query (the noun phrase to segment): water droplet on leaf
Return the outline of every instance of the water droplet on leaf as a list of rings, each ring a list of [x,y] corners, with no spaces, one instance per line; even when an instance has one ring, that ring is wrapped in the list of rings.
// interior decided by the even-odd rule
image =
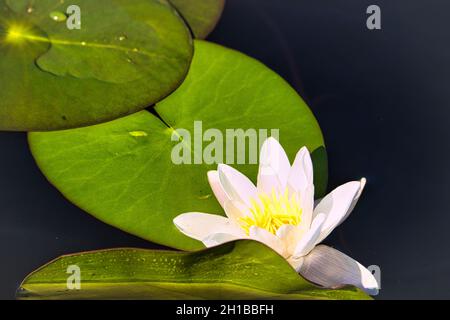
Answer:
[[[67,20],[67,15],[62,12],[58,11],[54,11],[50,13],[50,18],[55,21],[58,22],[62,22]]]
[[[130,135],[134,137],[145,137],[149,135],[144,131],[132,131],[128,133],[130,134]]]

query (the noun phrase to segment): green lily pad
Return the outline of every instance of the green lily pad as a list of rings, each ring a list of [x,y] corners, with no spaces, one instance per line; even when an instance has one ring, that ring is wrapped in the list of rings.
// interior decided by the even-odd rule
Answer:
[[[226,129],[265,130],[269,136],[272,129],[278,129],[280,140],[292,162],[301,146],[307,146],[313,155],[317,196],[323,196],[327,182],[327,161],[322,134],[312,113],[297,93],[279,76],[259,62],[240,53],[211,43],[196,40],[194,57],[191,69],[184,83],[171,95],[155,107],[156,115],[143,111],[120,119],[90,127],[51,132],[38,132],[29,134],[30,147],[38,165],[49,181],[61,191],[70,201],[102,221],[145,239],[171,247],[187,250],[203,248],[203,244],[185,236],[176,229],[172,220],[181,213],[195,211],[223,214],[223,210],[214,197],[207,180],[207,171],[216,169],[218,164],[176,164],[172,160],[172,152],[180,146],[180,142],[171,140],[186,130],[192,133],[191,147],[187,149],[193,163],[199,153],[194,147],[194,121],[202,121],[203,132],[213,128],[226,135]],[[250,148],[245,148],[246,164],[234,164],[236,168],[255,181],[259,165],[250,163]],[[231,164],[226,157],[234,156],[236,147],[217,161]],[[203,142],[203,152],[207,150],[210,142]],[[183,140],[181,145],[187,146],[189,141]],[[262,134],[258,142],[262,143],[265,138]],[[255,148],[256,157],[259,151]]]
[[[220,19],[225,4],[225,0],[170,0],[171,3],[177,8],[188,23],[197,39],[205,39],[214,28]]]
[[[61,257],[41,268],[27,277],[22,284],[17,296],[22,299],[371,299],[365,293],[353,287],[347,287],[337,290],[329,290],[316,287],[299,276],[284,259],[270,249],[257,242],[251,241],[239,241],[202,251],[191,253],[170,252],[135,249],[117,249],[83,253]],[[76,265],[80,273],[80,290],[69,290],[67,284],[70,270]]]
[[[47,130],[71,128],[104,122],[139,111],[165,97],[178,87],[186,75],[192,58],[193,50],[191,35],[184,21],[168,2],[160,0],[138,0],[134,1],[120,0],[77,0],[69,3],[80,7],[81,29],[69,29],[67,24],[73,17],[67,14],[68,4],[59,0],[0,0],[0,81],[2,88],[0,95],[0,130]]]

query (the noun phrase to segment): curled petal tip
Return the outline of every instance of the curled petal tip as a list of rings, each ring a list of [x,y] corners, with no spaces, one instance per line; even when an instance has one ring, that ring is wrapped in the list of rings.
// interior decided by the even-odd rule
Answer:
[[[178,227],[178,224],[183,217],[181,217],[185,214],[181,214],[177,216],[173,219],[173,223]]]
[[[308,147],[307,146],[303,146],[300,150],[302,152],[306,152],[310,153]]]
[[[207,173],[208,177],[212,175],[214,175],[219,171],[215,170],[209,170]]]
[[[367,180],[364,176],[362,179],[361,177],[360,184],[361,182],[361,187],[364,188],[365,184],[366,186]]]
[[[278,140],[271,136],[272,137],[268,137],[265,142],[270,142],[279,143]]]
[[[220,171],[228,167],[226,164],[224,164],[220,163],[219,165],[218,163],[217,171]]]

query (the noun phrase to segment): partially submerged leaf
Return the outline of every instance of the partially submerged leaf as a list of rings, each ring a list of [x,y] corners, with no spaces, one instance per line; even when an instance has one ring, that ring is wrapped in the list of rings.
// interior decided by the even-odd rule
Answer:
[[[283,258],[262,244],[252,241],[238,241],[195,253],[186,253],[163,251],[154,251],[138,249],[117,249],[84,253],[66,256],[57,259],[28,276],[22,284],[17,297],[24,299],[370,299],[367,295],[358,289],[349,287],[338,290],[328,290],[316,287],[299,276]],[[80,290],[67,288],[69,266],[76,266],[80,272]]]
[[[82,0],[72,1],[69,5],[78,5],[81,11],[81,29],[70,30],[66,24],[70,17],[65,13],[69,4],[58,0],[0,0],[0,81],[2,88],[0,95],[0,130],[49,130],[76,127],[103,122],[138,111],[160,100],[177,88],[186,75],[193,53],[191,35],[184,21],[170,4],[161,0]]]
[[[171,3],[177,8],[188,23],[197,39],[205,39],[214,28],[218,22],[220,18],[225,4],[225,0],[170,0]]]
[[[210,128],[226,136],[227,129],[264,130],[279,129],[280,140],[292,162],[299,148],[306,145],[313,154],[317,195],[323,195],[327,181],[327,161],[321,131],[311,111],[294,90],[281,78],[262,64],[238,52],[203,41],[196,41],[195,56],[188,77],[178,90],[156,106],[157,116],[145,111],[107,123],[79,129],[42,133],[29,133],[30,147],[39,167],[51,183],[57,187],[70,201],[102,221],[145,239],[171,247],[187,250],[203,248],[203,244],[180,233],[173,224],[173,218],[182,213],[195,211],[224,214],[213,195],[207,180],[207,171],[217,169],[217,164],[174,164],[171,151],[181,142],[175,141],[184,129],[192,134],[192,141],[182,141],[181,145],[186,147],[193,163],[195,158],[194,139],[206,149],[210,142],[202,142],[202,136],[194,138],[195,130],[194,121],[200,121],[204,133]],[[247,163],[234,166],[255,181],[259,165],[249,163],[251,148],[247,147],[244,154]],[[236,164],[235,146],[219,160],[230,164],[226,157],[231,156]],[[221,142],[224,150],[230,141],[234,143],[234,136]],[[259,143],[263,142],[264,137],[260,136]],[[257,158],[257,146],[253,150]]]

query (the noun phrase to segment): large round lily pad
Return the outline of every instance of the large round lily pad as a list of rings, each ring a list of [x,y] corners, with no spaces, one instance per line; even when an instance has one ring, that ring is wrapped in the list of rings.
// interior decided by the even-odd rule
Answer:
[[[138,111],[162,99],[178,87],[186,75],[193,53],[192,39],[188,28],[177,12],[167,1],[155,0],[77,0],[69,2],[57,0],[0,0],[0,130],[47,130],[71,128],[104,122]],[[77,22],[74,16],[66,14],[69,5],[76,5],[80,8],[81,29],[71,29],[67,26]]]
[[[157,115],[144,111],[110,122],[84,128],[44,133],[30,133],[29,139],[32,152],[43,173],[69,200],[104,222],[151,241],[173,247],[188,250],[202,248],[202,244],[181,234],[173,225],[172,219],[183,212],[196,211],[223,214],[207,182],[207,171],[216,169],[217,164],[173,164],[172,152],[179,142],[171,139],[187,131],[193,133],[189,151],[194,163],[194,121],[201,121],[203,131],[214,128],[225,135],[226,129],[279,129],[280,140],[292,161],[297,151],[305,144],[313,154],[317,192],[319,196],[325,191],[327,176],[327,163],[321,131],[311,111],[296,92],[280,77],[261,63],[238,52],[203,41],[196,41],[193,63],[185,82],[171,95],[156,106]],[[249,164],[249,147],[246,151],[246,164],[233,165],[255,181],[258,168],[257,164]],[[203,146],[204,152],[211,142],[204,142]],[[187,147],[189,142],[185,139],[182,143]]]

